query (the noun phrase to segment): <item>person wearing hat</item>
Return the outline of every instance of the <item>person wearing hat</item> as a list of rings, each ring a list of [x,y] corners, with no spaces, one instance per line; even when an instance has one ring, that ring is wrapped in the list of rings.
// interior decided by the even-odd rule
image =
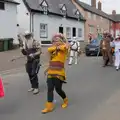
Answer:
[[[112,56],[112,54],[111,50],[112,52],[112,47],[110,46],[111,40],[109,33],[103,33],[103,39],[101,41],[100,45],[103,57],[104,62],[103,67],[106,67],[110,61],[111,66],[113,62]]]
[[[26,56],[27,58],[27,62],[25,66],[26,67],[26,71],[28,74],[30,80],[31,86],[31,88],[27,91],[29,92],[33,92],[33,94],[38,94],[39,92],[39,87],[38,76],[37,76],[40,66],[39,62],[40,60],[41,50],[41,46],[39,42],[35,40],[34,41],[33,34],[27,31],[26,31],[24,35],[25,36],[18,36],[20,37],[18,38],[23,40],[23,45],[20,47],[22,54]]]
[[[112,44],[113,42],[112,47],[114,47],[115,57],[114,65],[115,65],[117,72],[119,70],[120,66],[120,36],[119,36],[112,42]]]
[[[53,36],[52,42],[52,46],[48,48],[48,51],[50,55],[50,60],[48,68],[45,71],[45,76],[47,73],[47,101],[44,109],[41,111],[43,114],[53,111],[54,107],[53,101],[54,99],[54,88],[59,95],[60,95],[63,100],[62,108],[66,108],[68,105],[68,99],[65,93],[62,89],[62,88],[63,83],[66,83],[66,78],[65,67],[64,65],[66,60],[67,54],[67,52],[69,48],[69,44],[65,42],[67,41],[66,40],[65,38],[62,34],[58,33]]]

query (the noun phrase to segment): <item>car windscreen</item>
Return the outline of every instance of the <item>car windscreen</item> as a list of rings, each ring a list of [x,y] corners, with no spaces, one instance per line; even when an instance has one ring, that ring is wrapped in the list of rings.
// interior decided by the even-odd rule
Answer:
[[[99,45],[100,44],[99,40],[92,40],[90,44],[91,45]]]

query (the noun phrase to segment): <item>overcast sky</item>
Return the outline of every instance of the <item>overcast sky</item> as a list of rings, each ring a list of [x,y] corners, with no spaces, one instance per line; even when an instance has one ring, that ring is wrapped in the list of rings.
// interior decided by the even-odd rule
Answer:
[[[14,0],[20,3],[22,4],[18,6],[18,23],[19,23],[21,28],[23,28],[22,32],[24,30],[29,30],[29,17],[26,15],[27,11],[25,7],[23,6],[25,5],[20,2],[23,0]],[[120,0],[100,0],[102,3],[102,10],[107,13],[111,14],[112,12],[112,10],[116,10],[116,13],[119,14],[120,14]],[[86,3],[91,4],[91,0],[80,0]],[[98,2],[99,0],[96,1]]]

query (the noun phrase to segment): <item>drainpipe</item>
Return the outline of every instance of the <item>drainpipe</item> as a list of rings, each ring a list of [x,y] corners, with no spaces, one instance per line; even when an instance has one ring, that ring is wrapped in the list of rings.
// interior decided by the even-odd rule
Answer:
[[[36,13],[32,12],[31,13],[31,32],[34,33],[34,14]]]
[[[31,31],[31,10],[30,12],[30,33]]]

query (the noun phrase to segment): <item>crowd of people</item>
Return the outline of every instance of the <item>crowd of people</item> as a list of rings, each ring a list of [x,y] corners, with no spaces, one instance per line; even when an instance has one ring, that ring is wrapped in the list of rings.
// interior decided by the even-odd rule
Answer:
[[[103,32],[103,39],[101,41],[100,47],[101,49],[104,62],[103,67],[105,67],[110,63],[111,66],[115,66],[117,71],[119,70],[120,66],[120,36],[119,35],[114,39],[110,33],[105,32],[104,34]]]

